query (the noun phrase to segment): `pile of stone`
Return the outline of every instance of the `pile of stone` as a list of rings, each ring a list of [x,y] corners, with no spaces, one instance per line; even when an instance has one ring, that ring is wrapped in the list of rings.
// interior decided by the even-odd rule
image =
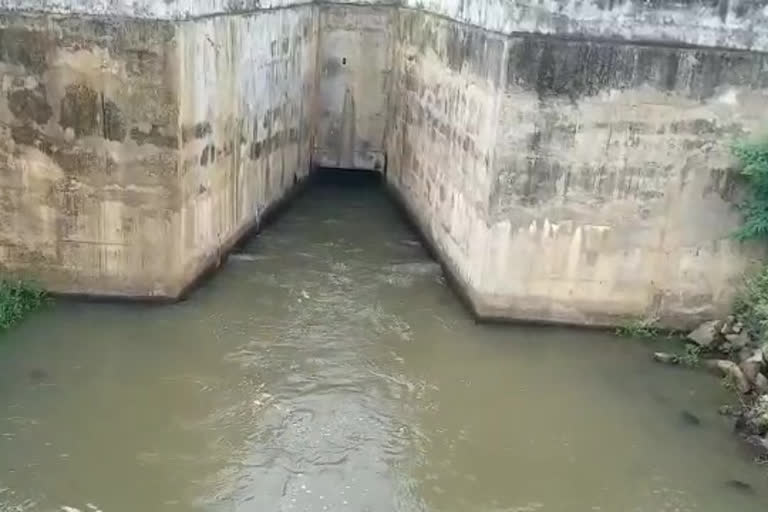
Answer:
[[[741,406],[736,407],[723,407],[720,412],[736,417],[736,429],[768,456],[768,343],[762,345],[748,334],[743,325],[733,315],[723,320],[714,320],[703,323],[687,335],[686,342],[697,348],[696,353],[701,355],[700,364],[724,378],[729,385],[739,393]],[[674,364],[684,362],[684,357],[668,353],[658,352],[653,355],[657,361]]]

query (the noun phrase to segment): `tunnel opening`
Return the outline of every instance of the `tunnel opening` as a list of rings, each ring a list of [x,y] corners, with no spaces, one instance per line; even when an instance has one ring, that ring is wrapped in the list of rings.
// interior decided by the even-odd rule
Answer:
[[[383,177],[381,173],[373,170],[359,169],[353,169],[329,167],[319,167],[310,176],[308,186],[328,186],[351,187],[383,187]]]

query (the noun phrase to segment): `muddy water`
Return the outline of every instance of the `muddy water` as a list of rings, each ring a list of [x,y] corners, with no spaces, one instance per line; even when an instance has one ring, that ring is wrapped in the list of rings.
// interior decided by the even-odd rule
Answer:
[[[656,347],[602,333],[563,329],[474,325],[380,189],[326,186],[312,189],[189,300],[171,307],[58,303],[0,340],[0,511],[350,511],[563,512],[586,511],[764,511],[768,501],[767,470],[754,465],[715,410],[729,396],[711,376],[653,364],[648,356]],[[749,484],[753,490],[727,484],[733,479]]]

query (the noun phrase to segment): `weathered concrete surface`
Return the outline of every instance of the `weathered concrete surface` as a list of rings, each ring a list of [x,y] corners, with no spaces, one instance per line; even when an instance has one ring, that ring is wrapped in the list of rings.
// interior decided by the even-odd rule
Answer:
[[[317,7],[309,6],[242,16],[218,17],[176,24],[156,21],[85,19],[10,15],[0,18],[0,121],[0,155],[4,171],[0,176],[0,258],[3,274],[18,274],[38,280],[52,291],[105,295],[175,297],[228,247],[309,171],[317,41]]]
[[[390,94],[392,53],[395,34],[392,29],[398,12],[390,8],[327,5],[320,8],[320,44],[318,54],[318,64],[320,68],[319,90],[318,137],[313,159],[319,166],[353,169],[382,170],[385,164],[384,141]]]
[[[669,0],[650,1],[638,0],[594,0],[588,1],[558,0],[402,0],[402,6],[446,17],[463,23],[508,35],[527,33],[549,34],[579,38],[597,38],[630,41],[645,41],[675,45],[683,44],[768,51],[768,3],[764,0],[750,0],[736,1],[726,0],[710,1],[696,0],[681,2]]]
[[[685,325],[727,309],[736,279],[760,251],[735,242],[729,235],[740,221],[728,141],[758,131],[768,104],[768,9],[765,0],[675,3],[470,0],[407,0],[397,5],[243,0],[0,0],[0,8],[13,12],[0,19],[0,154],[6,170],[0,179],[0,259],[6,272],[25,272],[62,291],[175,297],[308,173],[311,164],[382,170],[481,316],[600,325],[656,315],[669,325]],[[82,20],[30,11],[97,15]]]
[[[317,7],[308,6],[300,8],[271,11],[252,15],[216,17],[180,24],[178,35],[182,92],[180,106],[182,142],[179,176],[181,195],[181,243],[179,261],[185,267],[179,282],[188,283],[211,263],[261,217],[266,210],[309,173],[316,76],[315,68],[318,34]]]
[[[755,253],[730,238],[740,221],[728,141],[760,129],[768,103],[768,59],[758,53],[567,40],[545,36],[504,37],[413,11],[400,12],[400,44],[396,53],[395,106],[389,142],[389,180],[448,264],[479,316],[597,325],[615,324],[632,317],[657,316],[667,325],[683,325],[728,309],[736,283]]]
[[[0,0],[0,10],[8,12],[43,13],[115,17],[123,17],[158,20],[184,20],[221,15],[239,15],[312,4],[326,3],[315,0]],[[398,3],[387,0],[335,0],[332,4],[378,5],[394,5]]]
[[[78,15],[139,18],[143,19],[172,20],[186,19],[223,14],[239,14],[312,3],[312,0],[0,0],[0,9],[11,12],[40,12],[70,15]]]
[[[488,246],[481,280],[482,310],[493,316],[537,317],[581,323],[615,323],[618,319],[642,313],[674,325],[724,313],[747,261],[747,249],[730,237],[740,221],[728,142],[763,128],[768,101],[768,56],[752,53],[566,41],[529,36],[509,40],[506,59],[506,83],[500,106],[501,118],[495,154],[496,183],[490,201]]]
[[[79,20],[69,18],[0,16],[0,163],[0,261],[4,275],[22,272],[41,280],[50,290],[133,295],[167,294],[175,287],[176,239],[175,234],[179,197],[175,181],[177,154],[177,77],[173,27],[161,22],[138,21],[114,24],[107,21]]]
[[[768,51],[768,2],[764,0],[696,0],[681,2],[666,0],[651,2],[640,0],[413,0],[334,0],[332,4],[367,4],[400,6],[446,17],[464,23],[508,35],[524,33],[557,34],[562,36],[647,41]],[[313,0],[0,0],[0,10],[15,12],[36,12],[174,20],[216,15],[246,13],[313,3]]]
[[[474,289],[480,276],[477,270],[484,259],[488,202],[494,183],[492,166],[498,120],[497,108],[503,71],[504,37],[466,28],[446,20],[407,10],[400,13],[399,25],[400,43],[396,51],[391,129],[388,140],[388,181],[393,185],[441,256],[465,288]]]

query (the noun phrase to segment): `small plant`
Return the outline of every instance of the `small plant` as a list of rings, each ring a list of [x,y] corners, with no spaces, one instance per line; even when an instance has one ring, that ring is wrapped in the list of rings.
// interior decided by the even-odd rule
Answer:
[[[738,239],[768,239],[768,137],[758,141],[742,141],[735,143],[732,147],[732,151],[739,161],[740,165],[740,173],[746,180],[749,190],[749,195],[743,207],[744,223],[735,234]]]
[[[681,365],[693,368],[699,366],[701,358],[702,351],[702,347],[696,345],[690,344],[686,344],[684,353],[678,357],[678,359]]]
[[[732,151],[740,163],[740,174],[745,180],[748,187],[748,195],[743,207],[744,223],[734,235],[740,239],[757,239],[768,240],[768,137],[755,141],[741,140],[732,146]],[[768,266],[764,266],[761,271],[747,280],[734,305],[734,310],[752,338],[763,341],[768,341],[768,281]]]
[[[46,294],[43,290],[22,281],[1,280],[0,283],[0,330],[6,330],[19,322],[30,312],[42,306],[46,299]]]
[[[747,331],[755,340],[768,341],[768,266],[765,266],[757,273],[746,280],[740,292],[737,296],[734,305],[734,311],[742,323]]]
[[[657,338],[660,334],[660,330],[657,324],[659,319],[655,318],[647,318],[645,319],[632,321],[625,325],[617,328],[616,334],[620,336],[638,338]]]

